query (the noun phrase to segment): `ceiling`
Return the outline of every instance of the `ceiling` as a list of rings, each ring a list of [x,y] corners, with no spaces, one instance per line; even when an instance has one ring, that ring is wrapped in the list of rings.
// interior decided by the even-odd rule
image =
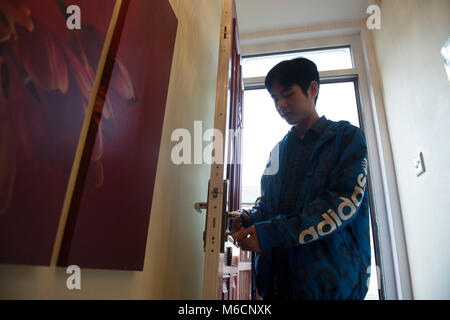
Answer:
[[[369,0],[235,0],[237,9],[240,33],[242,35],[264,31],[284,29],[307,26],[342,22],[347,21],[361,20],[368,16],[366,12],[368,6]]]

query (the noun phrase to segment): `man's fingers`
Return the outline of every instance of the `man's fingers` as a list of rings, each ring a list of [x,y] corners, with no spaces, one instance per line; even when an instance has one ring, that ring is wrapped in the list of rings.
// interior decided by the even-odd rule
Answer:
[[[242,219],[244,222],[244,223],[248,224],[250,222],[250,218],[248,214],[245,212],[243,212],[242,215]]]
[[[237,232],[232,235],[232,236],[235,240],[239,240],[245,237],[246,235],[246,228],[245,228],[241,226],[241,228]]]
[[[241,232],[244,234],[249,235],[249,234],[251,235],[256,233],[256,229],[255,226],[250,226],[252,227],[246,228],[243,227],[238,231]],[[242,236],[241,233],[240,235]]]
[[[252,251],[256,251],[256,252],[260,251],[259,247],[259,243],[255,226],[251,226],[253,227],[247,228],[247,229],[243,227],[237,232],[232,235],[235,240],[240,248],[244,250]]]
[[[235,240],[237,240],[247,238],[252,235],[256,233],[254,226],[249,228],[241,227],[241,229],[232,235]]]
[[[252,234],[247,234],[247,235],[237,241],[239,247],[244,250],[252,251],[256,251],[257,247],[258,246],[256,237]]]
[[[242,250],[251,251],[252,251],[253,247],[252,249],[251,243],[250,243],[245,239],[238,241],[238,245]]]

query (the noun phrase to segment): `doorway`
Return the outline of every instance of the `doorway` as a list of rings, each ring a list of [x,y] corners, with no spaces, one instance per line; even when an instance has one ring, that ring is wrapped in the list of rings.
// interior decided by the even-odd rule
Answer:
[[[244,125],[243,136],[242,181],[242,208],[247,209],[251,208],[260,194],[259,182],[267,162],[271,150],[287,133],[291,127],[281,118],[276,110],[271,97],[263,85],[265,74],[280,61],[302,56],[312,60],[317,64],[319,71],[328,71],[332,68],[352,69],[353,65],[350,47],[315,50],[244,57],[243,69],[244,77],[253,78],[247,82],[244,93],[244,102],[243,121]],[[321,82],[317,108],[319,116],[323,115],[332,121],[346,120],[365,131],[357,75],[348,75],[340,76],[336,74],[332,77],[321,77]],[[370,207],[371,223],[370,238],[372,257],[370,272],[371,276],[366,300],[376,300],[383,299],[383,293],[380,284],[380,268],[378,268],[379,252],[377,229],[376,221],[373,217],[373,207],[371,203]],[[371,199],[372,193],[369,185],[368,190]]]

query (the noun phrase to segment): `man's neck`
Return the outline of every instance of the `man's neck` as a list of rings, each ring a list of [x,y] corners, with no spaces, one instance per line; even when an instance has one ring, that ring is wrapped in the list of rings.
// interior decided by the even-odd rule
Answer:
[[[308,130],[320,119],[319,115],[318,115],[316,110],[314,110],[314,112],[307,118],[303,120],[303,121],[296,124],[296,132],[299,137],[303,139],[303,138]]]

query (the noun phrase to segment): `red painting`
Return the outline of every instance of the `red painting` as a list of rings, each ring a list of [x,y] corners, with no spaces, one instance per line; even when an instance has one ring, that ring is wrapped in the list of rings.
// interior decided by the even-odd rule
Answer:
[[[129,2],[117,53],[134,83],[134,88],[125,88],[136,93],[127,97],[135,100],[131,105],[110,88],[114,85],[114,79],[122,79],[117,76],[123,73],[121,65],[115,64],[106,100],[111,102],[114,107],[111,117],[115,120],[103,142],[101,136],[97,136],[95,147],[102,145],[101,169],[93,156],[90,162],[86,179],[73,228],[73,234],[68,237],[63,249],[67,256],[60,259],[60,265],[76,264],[82,267],[133,270],[142,270],[143,266],[153,191],[157,165],[169,81],[177,27],[177,21],[168,0],[153,1],[141,0],[134,0]]]
[[[81,129],[89,101],[99,61],[115,2],[110,0],[0,0],[0,255],[0,263],[49,264],[62,207]],[[70,212],[58,265],[74,264],[84,267],[115,269],[141,270],[143,266],[153,190],[177,25],[177,20],[168,1],[133,0],[129,2],[113,66],[113,70],[100,116],[96,118],[98,127],[93,138],[92,152],[87,160],[85,178],[73,205],[77,210]],[[66,5],[78,5],[81,10],[81,30],[69,30],[66,26]]]
[[[82,7],[89,6],[100,13],[94,17],[89,9],[84,13],[85,28],[76,32],[68,30],[66,26],[66,13],[54,0],[0,0],[0,171],[0,263],[11,263],[49,265],[62,206],[84,116],[105,36],[115,1],[71,1]]]

